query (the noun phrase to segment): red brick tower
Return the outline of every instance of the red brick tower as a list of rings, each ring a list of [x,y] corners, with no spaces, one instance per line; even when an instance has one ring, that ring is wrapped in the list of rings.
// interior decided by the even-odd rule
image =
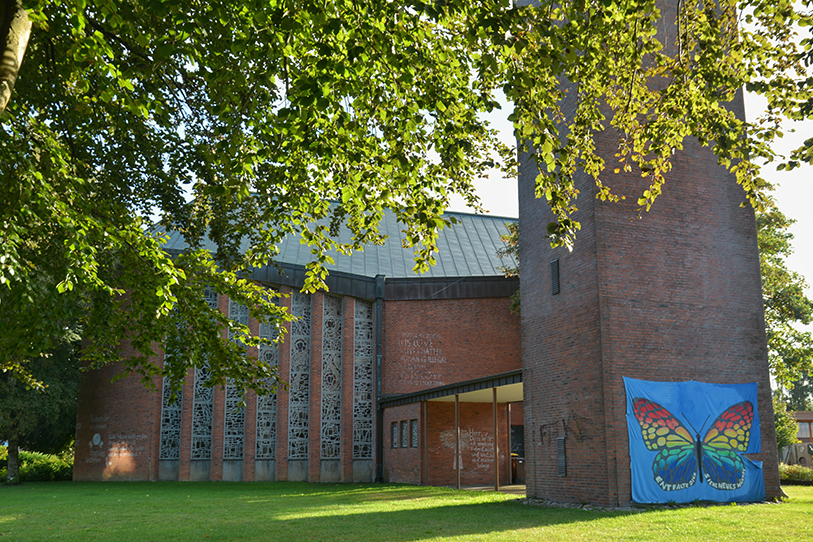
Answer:
[[[733,176],[720,167],[710,150],[690,140],[675,157],[663,194],[639,221],[636,201],[645,187],[636,173],[605,176],[607,184],[628,199],[616,204],[595,199],[595,182],[584,174],[576,180],[580,195],[575,219],[582,223],[573,251],[550,248],[545,226],[554,220],[544,200],[534,198],[535,163],[523,159],[519,179],[519,204],[521,243],[522,333],[527,485],[529,496],[565,502],[590,502],[621,506],[631,501],[629,444],[625,417],[626,399],[622,377],[659,381],[693,380],[726,384],[758,382],[758,404],[763,452],[748,457],[763,462],[767,499],[780,495],[754,211],[744,203],[745,194]],[[609,129],[597,143],[599,154],[612,158],[617,137]],[[744,115],[742,95],[731,106],[738,115]]]

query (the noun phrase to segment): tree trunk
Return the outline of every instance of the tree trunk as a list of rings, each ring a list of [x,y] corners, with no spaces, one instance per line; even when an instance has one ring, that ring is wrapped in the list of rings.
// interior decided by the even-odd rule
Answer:
[[[31,30],[31,23],[26,12],[22,7],[21,0],[0,0],[0,47],[2,47],[2,56],[0,60],[0,117],[10,100],[11,96],[29,39]]]
[[[10,485],[20,483],[19,449],[17,436],[14,436],[9,439],[8,443],[7,474],[6,483]]]

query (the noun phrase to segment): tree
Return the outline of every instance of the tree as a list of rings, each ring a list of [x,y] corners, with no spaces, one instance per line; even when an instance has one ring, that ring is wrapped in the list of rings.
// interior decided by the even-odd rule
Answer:
[[[77,0],[6,0],[4,6],[23,6],[33,27],[10,101],[0,122],[0,282],[2,311],[12,332],[0,342],[0,365],[22,379],[29,375],[23,362],[52,345],[56,324],[49,316],[31,321],[32,307],[57,307],[56,320],[80,317],[93,365],[120,360],[119,342],[125,337],[140,354],[122,361],[149,384],[162,374],[178,385],[190,366],[208,361],[212,384],[233,382],[260,390],[259,378],[276,376],[275,369],[255,359],[246,362],[245,349],[262,341],[202,302],[207,285],[249,307],[258,319],[279,324],[289,317],[243,272],[273,261],[279,239],[297,232],[314,252],[305,289],[324,287],[325,265],[333,251],[347,252],[381,240],[376,228],[385,208],[392,208],[405,227],[420,270],[433,263],[437,231],[450,223],[442,214],[453,192],[477,208],[472,182],[496,162],[510,171],[512,156],[478,114],[499,107],[493,93],[500,88],[515,107],[511,117],[521,145],[541,165],[536,194],[547,199],[558,220],[547,227],[554,244],[570,244],[579,226],[570,216],[575,207],[574,171],[580,167],[596,177],[600,198],[617,198],[604,181],[605,160],[595,154],[594,136],[607,128],[619,134],[618,166],[642,172],[641,208],[649,209],[661,188],[674,150],[690,135],[708,143],[745,189],[745,196],[758,208],[763,202],[757,162],[774,158],[768,145],[779,130],[770,122],[784,111],[803,116],[810,89],[802,85],[805,59],[788,29],[810,19],[788,2],[749,0],[751,30],[737,32],[736,1],[669,2],[663,12],[656,0],[541,2],[523,8],[508,0],[389,1],[311,0],[305,1]],[[725,105],[746,84],[767,96],[772,106],[763,122],[749,124],[735,118]],[[153,346],[179,330],[187,330],[180,354],[162,367],[152,361]],[[678,13],[677,51],[665,50],[656,31],[659,19]],[[183,233],[191,249],[172,256],[161,250],[162,234],[171,229]],[[354,241],[341,245],[332,238],[340,227],[350,228]],[[213,254],[203,248],[207,237],[218,246]],[[564,78],[575,85],[571,93],[559,84]],[[241,340],[226,341],[226,327]]]
[[[792,388],[788,388],[783,389],[783,398],[788,409],[792,411],[808,411],[813,410],[813,380],[808,372],[803,372],[799,378],[793,384]]]
[[[757,213],[758,242],[760,251],[760,263],[769,360],[772,374],[780,386],[790,387],[806,373],[813,371],[813,336],[808,332],[797,329],[798,324],[810,324],[813,320],[813,303],[804,292],[807,286],[804,276],[786,267],[786,258],[792,254],[793,235],[788,231],[794,220],[788,218],[778,209],[772,199],[768,199],[765,209]]]
[[[18,452],[20,448],[47,453],[58,453],[72,442],[76,427],[76,415],[80,370],[80,364],[76,349],[78,337],[73,331],[63,332],[60,343],[55,350],[43,358],[29,361],[25,367],[42,386],[41,390],[30,388],[12,376],[6,376],[0,384],[0,440],[8,440],[8,463],[6,484],[19,483],[19,469]]]
[[[796,437],[798,430],[796,421],[788,411],[784,402],[776,393],[773,398],[773,406],[775,421],[777,444],[779,450],[799,441]]]
[[[18,0],[5,0],[0,5],[0,35],[3,39],[3,61],[0,65],[0,116],[3,113],[10,99],[28,41],[31,29],[31,23],[26,12]]]
[[[509,222],[505,224],[508,233],[502,235],[501,240],[507,245],[498,251],[498,256],[510,256],[516,262],[516,266],[502,266],[501,269],[506,277],[519,277],[520,273],[519,262],[519,226],[518,222]],[[519,312],[521,307],[521,299],[520,288],[511,296],[511,303],[510,308],[512,312]]]

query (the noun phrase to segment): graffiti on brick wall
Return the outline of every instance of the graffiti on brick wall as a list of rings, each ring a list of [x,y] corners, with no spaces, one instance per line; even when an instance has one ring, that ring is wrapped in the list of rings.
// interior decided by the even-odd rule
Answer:
[[[587,431],[589,419],[585,417],[576,415],[567,418],[563,418],[540,426],[540,436],[542,445],[555,445],[558,437],[566,437],[571,438],[578,442],[584,442],[592,439],[592,435]]]
[[[418,386],[434,386],[446,384],[440,371],[432,368],[447,365],[447,360],[442,350],[440,342],[442,336],[438,333],[410,333],[404,332],[397,341],[396,346],[400,352],[401,364],[404,369],[404,376],[403,381],[408,384]]]
[[[460,445],[459,456],[461,469],[490,471],[494,464],[494,436],[489,432],[470,429],[460,429]],[[441,432],[440,439],[442,447],[453,451],[455,447],[455,431],[452,429]],[[452,468],[456,469],[457,465],[453,458]],[[500,450],[500,458],[504,459],[504,452]]]

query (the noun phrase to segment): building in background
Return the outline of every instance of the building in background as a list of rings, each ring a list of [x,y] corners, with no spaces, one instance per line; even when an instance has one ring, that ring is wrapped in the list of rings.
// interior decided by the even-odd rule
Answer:
[[[813,411],[796,411],[791,414],[796,421],[798,429],[796,435],[798,442],[784,448],[780,453],[780,461],[789,464],[796,464],[811,467],[813,464]]]
[[[522,383],[519,316],[510,312],[510,297],[518,287],[518,279],[504,277],[500,266],[516,264],[498,257],[507,218],[454,213],[459,223],[440,232],[438,263],[422,276],[413,272],[413,252],[402,248],[401,228],[389,213],[380,228],[390,239],[384,246],[370,246],[350,256],[335,254],[327,282],[330,293],[300,294],[311,252],[294,237],[283,241],[277,263],[255,271],[251,278],[286,295],[279,301],[297,317],[279,348],[267,348],[257,354],[277,364],[289,388],[261,398],[249,391],[245,408],[238,408],[242,390],[231,388],[205,388],[205,369],[188,373],[179,399],[172,404],[161,382],[155,382],[158,392],[149,392],[135,376],[110,383],[119,368],[112,366],[87,373],[80,395],[74,480],[289,480],[358,482],[379,480],[437,485],[477,485],[512,482],[511,447],[522,451]],[[206,301],[263,336],[271,332],[251,318],[246,308],[210,290]],[[171,253],[185,249],[182,236],[173,235],[164,247]]]

